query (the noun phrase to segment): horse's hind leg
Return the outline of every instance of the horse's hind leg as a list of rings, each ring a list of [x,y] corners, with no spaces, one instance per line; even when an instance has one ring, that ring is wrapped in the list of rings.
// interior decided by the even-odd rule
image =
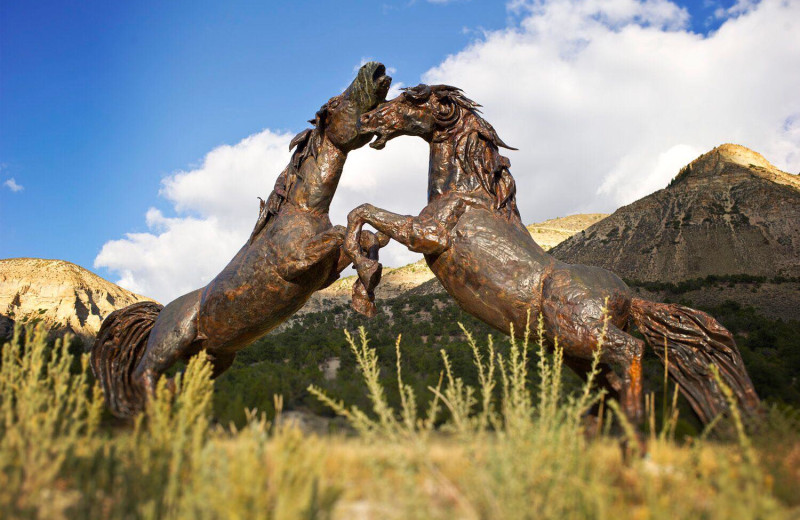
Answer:
[[[621,380],[613,370],[611,366],[605,363],[599,363],[598,368],[598,373],[595,379],[595,384],[601,389],[605,390],[607,395],[612,398],[619,400],[623,389]],[[590,372],[592,363],[591,360],[573,357],[565,355],[563,359],[564,364],[572,370],[586,383]],[[591,410],[594,413],[598,410]]]
[[[136,368],[134,374],[134,379],[142,384],[148,392],[154,391],[157,379],[179,359],[187,359],[197,353],[201,346],[198,337],[197,318],[202,292],[201,288],[178,298],[166,306],[160,313],[147,342],[146,351]]]
[[[644,420],[642,385],[642,359],[644,351],[644,342],[630,335],[609,323],[605,335],[605,340],[602,346],[601,361],[622,367],[621,404],[624,412],[630,420],[636,424],[640,424]]]

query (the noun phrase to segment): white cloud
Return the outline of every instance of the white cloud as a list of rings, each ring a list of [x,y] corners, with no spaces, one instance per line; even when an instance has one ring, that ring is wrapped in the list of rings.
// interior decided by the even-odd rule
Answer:
[[[681,165],[718,144],[732,142],[754,148],[783,170],[796,171],[800,168],[800,96],[800,2],[768,1],[737,10],[738,17],[726,20],[717,32],[705,37],[687,31],[687,12],[666,1],[600,0],[545,2],[515,2],[510,6],[520,19],[517,26],[487,34],[485,38],[446,60],[423,77],[426,82],[455,84],[484,106],[485,115],[505,141],[521,150],[508,153],[519,190],[520,207],[525,221],[534,221],[580,211],[608,211],[665,186]]]
[[[120,276],[118,282],[121,286],[165,302],[204,285],[223,268],[248,237],[258,215],[258,196],[265,198],[270,193],[276,177],[291,157],[287,146],[293,135],[266,130],[244,139],[234,146],[221,146],[208,153],[198,168],[173,174],[163,180],[160,195],[170,201],[178,217],[165,217],[158,209],[150,208],[146,214],[147,233],[127,233],[125,238],[106,242],[94,262],[94,267],[104,267]]]
[[[609,211],[665,186],[683,164],[720,143],[732,142],[751,147],[785,171],[800,171],[800,51],[800,1],[740,2],[716,32],[706,37],[688,32],[688,12],[665,0],[512,1],[508,8],[516,20],[509,29],[483,33],[481,38],[424,75],[424,82],[456,84],[484,107],[484,114],[505,141],[521,150],[508,153],[517,183],[520,209],[526,223],[584,211]],[[288,135],[265,130],[236,144],[213,149],[198,168],[166,177],[160,194],[173,205],[175,216],[165,216],[153,208],[147,214],[148,231],[106,243],[94,263],[118,273],[122,285],[165,301],[209,282],[245,241],[257,216],[257,195],[265,198],[288,159]],[[379,152],[365,147],[350,154],[331,212],[332,222],[342,224],[349,209],[365,201],[404,214],[417,214],[426,202],[428,146],[419,139],[399,138]],[[400,265],[419,257],[394,244],[381,253],[385,265]]]
[[[19,192],[25,189],[24,188],[24,187],[16,182],[15,178],[9,178],[4,182],[4,186],[8,187],[12,192]]]

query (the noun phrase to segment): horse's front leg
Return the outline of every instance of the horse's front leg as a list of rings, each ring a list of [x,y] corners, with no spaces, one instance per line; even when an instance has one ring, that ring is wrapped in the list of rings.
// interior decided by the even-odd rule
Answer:
[[[417,217],[401,215],[377,208],[369,204],[363,204],[350,212],[348,216],[348,225],[345,239],[344,250],[351,259],[358,274],[358,280],[354,286],[353,305],[357,311],[371,317],[377,312],[374,303],[374,289],[380,279],[381,265],[377,260],[364,255],[359,245],[360,234],[364,224],[369,224],[379,232],[399,242],[413,251],[425,254],[438,254],[447,249],[449,243],[447,226],[442,222],[426,215]]]
[[[344,251],[345,226],[338,225],[326,230],[295,246],[294,250],[287,256],[277,270],[281,277],[287,280],[291,280],[310,270],[326,259],[335,256],[336,262],[323,288],[334,282],[338,277],[340,272],[350,265],[351,261]],[[389,238],[381,234],[365,233],[360,236],[360,246],[369,258],[378,259],[378,250],[389,242]]]
[[[278,274],[287,281],[292,280],[314,268],[323,260],[338,252],[343,242],[345,229],[341,226],[337,226],[319,233],[299,243],[295,243],[288,254],[277,267]]]
[[[359,243],[360,249],[365,252],[366,257],[374,260],[378,260],[379,250],[387,245],[390,239],[387,235],[380,233],[365,232],[360,234]],[[328,279],[320,289],[324,289],[338,280],[342,271],[352,264],[351,260],[345,251],[344,244],[344,227],[336,225],[335,228],[341,228],[342,232],[342,243],[337,253],[337,262]]]

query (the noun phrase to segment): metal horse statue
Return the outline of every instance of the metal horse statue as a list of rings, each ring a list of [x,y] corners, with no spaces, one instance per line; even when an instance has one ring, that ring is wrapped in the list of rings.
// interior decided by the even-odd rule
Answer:
[[[429,142],[428,204],[417,217],[396,214],[365,204],[350,212],[345,246],[368,293],[378,281],[380,269],[376,260],[363,257],[358,240],[364,222],[424,256],[428,265],[450,295],[466,311],[504,333],[524,334],[530,312],[531,322],[543,319],[546,345],[558,340],[568,366],[585,377],[595,350],[601,348],[601,383],[617,397],[629,418],[639,423],[643,419],[641,367],[644,343],[627,332],[635,324],[655,350],[702,421],[708,422],[726,408],[726,401],[708,367],[715,363],[724,382],[732,388],[744,412],[755,413],[760,404],[731,334],[708,314],[682,306],[652,302],[633,297],[629,288],[617,275],[601,268],[563,263],[546,253],[533,239],[523,224],[516,205],[516,190],[508,159],[499,154],[498,147],[509,148],[478,112],[478,106],[455,87],[419,85],[361,116],[361,131],[377,136],[371,147],[379,149],[396,136],[413,135]],[[355,308],[373,310],[362,292],[354,294]]]
[[[249,239],[225,268],[206,286],[176,299],[165,307],[151,302],[138,303],[112,313],[103,323],[91,353],[92,368],[103,387],[107,405],[119,417],[131,416],[142,410],[160,375],[179,359],[186,359],[205,349],[213,365],[214,377],[230,367],[237,352],[284,321],[303,306],[312,293],[335,281],[350,261],[342,252],[344,227],[332,227],[328,213],[348,152],[367,144],[369,136],[360,135],[357,128],[359,117],[385,99],[391,80],[381,63],[371,62],[362,66],[353,82],[343,93],[332,98],[317,112],[312,129],[304,130],[291,141],[290,149],[295,148],[291,161],[280,175],[268,200],[262,201],[258,221]],[[386,244],[371,233],[361,245],[376,259],[378,247]]]

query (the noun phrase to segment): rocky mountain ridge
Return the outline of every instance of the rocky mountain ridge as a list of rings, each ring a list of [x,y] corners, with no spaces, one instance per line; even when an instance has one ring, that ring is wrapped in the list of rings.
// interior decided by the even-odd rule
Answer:
[[[800,176],[781,172],[759,154],[741,146],[725,144],[697,158],[679,172],[669,186],[617,210],[612,215],[585,214],[553,219],[527,226],[535,241],[563,261],[603,266],[634,282],[677,282],[717,276],[744,275],[766,278],[753,285],[727,281],[700,284],[695,290],[678,293],[642,288],[645,296],[660,300],[687,298],[709,306],[729,299],[754,305],[769,316],[800,320],[800,251]],[[93,337],[106,315],[117,309],[148,298],[130,292],[76,265],[64,261],[22,258],[0,260],[0,337],[12,323],[4,317],[23,322],[40,321],[53,328],[72,332],[84,338]],[[445,291],[422,260],[399,268],[386,268],[376,294],[378,302],[406,295],[440,294]],[[340,280],[312,296],[299,315],[349,306],[353,276]],[[789,279],[786,284],[775,277]]]
[[[630,280],[675,282],[715,275],[800,276],[800,176],[780,171],[759,154],[740,145],[724,144],[702,155],[683,168],[667,187],[619,209],[609,216],[555,247],[551,253],[562,261],[602,266]]]
[[[86,341],[95,336],[104,318],[113,311],[136,302],[150,299],[122,288],[79,266],[67,261],[32,258],[14,258],[0,260],[0,315],[21,323],[40,323],[57,332],[71,332]]]

